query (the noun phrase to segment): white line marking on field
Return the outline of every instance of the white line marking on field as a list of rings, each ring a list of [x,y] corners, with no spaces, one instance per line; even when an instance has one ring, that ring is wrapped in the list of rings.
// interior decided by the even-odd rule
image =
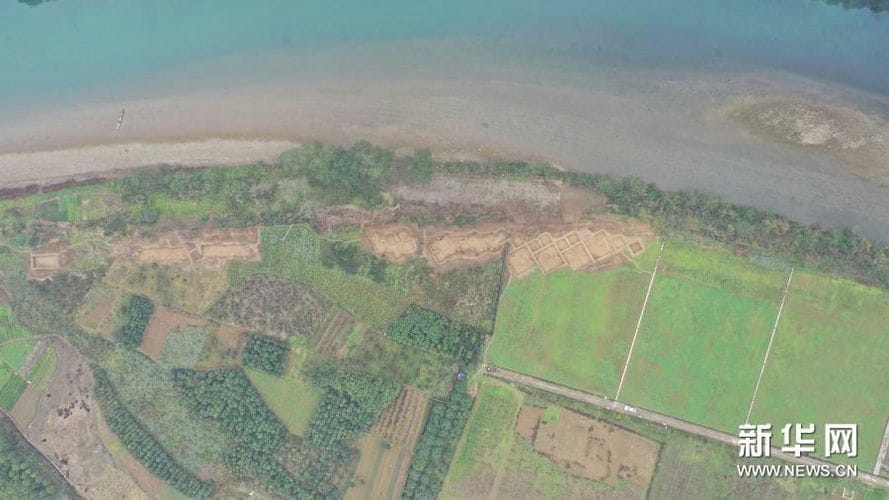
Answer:
[[[770,353],[780,319],[794,272],[794,267],[792,265],[788,279],[782,294],[782,298],[780,304],[773,327],[765,355],[751,401],[745,421],[745,423],[749,423],[763,375]]]
[[[877,458],[876,464],[874,470],[874,475],[880,475],[881,469],[883,468],[883,464],[887,457],[887,452],[889,452],[889,421],[887,421],[880,449]]]
[[[630,361],[641,325],[646,308],[657,272],[659,267],[665,244],[665,242],[662,242],[660,249],[652,274],[639,316],[626,361],[615,396],[615,401],[619,398]]]

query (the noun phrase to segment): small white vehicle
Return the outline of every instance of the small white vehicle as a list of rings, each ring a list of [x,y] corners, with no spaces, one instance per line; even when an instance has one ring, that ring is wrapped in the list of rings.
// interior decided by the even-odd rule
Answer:
[[[629,405],[625,405],[624,407],[624,411],[631,413],[636,413],[637,411],[638,410],[634,407]]]

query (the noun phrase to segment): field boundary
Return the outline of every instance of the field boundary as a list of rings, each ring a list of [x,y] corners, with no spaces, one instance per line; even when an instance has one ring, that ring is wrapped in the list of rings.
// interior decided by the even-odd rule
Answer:
[[[647,305],[661,260],[666,242],[662,242],[660,248],[658,256],[654,266],[647,290],[639,316],[627,357],[615,395],[615,399],[619,398],[634,348],[641,326]]]
[[[887,457],[887,452],[889,452],[889,419],[887,421],[883,437],[873,473],[875,475],[880,475],[881,472],[884,466],[884,462]]]
[[[744,422],[748,424],[752,413],[767,363],[779,323],[789,290],[795,269],[792,265],[785,287],[782,291],[782,297],[773,326],[761,368],[753,394],[746,418]]]
[[[715,441],[737,448],[739,442],[737,436],[667,415],[662,414],[642,408],[625,406],[618,401],[567,387],[534,377],[491,365],[486,365],[485,370],[487,375],[520,385],[533,388],[592,405],[614,413],[638,418],[643,420]],[[805,455],[797,457],[776,447],[771,447],[771,456],[792,463],[819,467],[823,466],[836,467],[837,464]],[[856,479],[866,484],[889,490],[889,479],[859,470]]]

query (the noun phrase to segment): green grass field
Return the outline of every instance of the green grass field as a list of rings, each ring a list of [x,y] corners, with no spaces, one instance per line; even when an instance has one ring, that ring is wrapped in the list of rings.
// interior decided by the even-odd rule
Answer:
[[[779,429],[786,423],[817,424],[816,443],[823,442],[823,424],[858,423],[858,457],[851,461],[841,456],[830,457],[834,461],[854,463],[869,471],[873,469],[889,410],[889,304],[889,295],[882,291],[847,281],[807,272],[797,272],[791,285],[751,420],[755,423],[771,423]]]
[[[0,407],[8,411],[10,411],[26,388],[28,383],[18,375],[12,374],[0,390]]]
[[[487,354],[488,361],[499,366],[598,394],[613,395],[633,334],[650,275],[629,264],[620,268],[593,274],[560,270],[548,275],[537,273],[511,282],[502,296],[492,343]]]
[[[441,497],[448,498],[466,498],[471,495],[481,498],[487,497],[493,488],[498,469],[502,467],[509,454],[515,439],[514,422],[522,403],[521,393],[506,385],[486,380],[481,386],[469,420],[445,480]]]
[[[738,424],[744,421],[780,301],[780,292],[790,271],[767,269],[725,252],[704,249],[672,241],[666,245],[660,269],[654,285],[620,397],[622,401],[729,432],[736,432]]]
[[[7,343],[0,346],[0,362],[3,362],[16,371],[20,369],[26,360],[28,356],[37,344],[36,340],[29,338],[22,338]]]
[[[302,436],[307,428],[310,419],[320,401],[321,393],[316,387],[307,381],[288,377],[277,377],[255,369],[246,368],[245,372],[262,397],[276,415],[292,434]]]

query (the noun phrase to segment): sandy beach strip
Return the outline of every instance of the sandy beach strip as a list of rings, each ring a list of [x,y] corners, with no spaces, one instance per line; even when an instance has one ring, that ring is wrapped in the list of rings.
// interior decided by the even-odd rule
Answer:
[[[170,166],[203,167],[241,165],[259,161],[270,163],[276,162],[281,153],[299,146],[298,142],[279,140],[208,139],[196,141],[149,143],[138,142],[79,147],[66,149],[18,153],[0,154],[0,170],[4,177],[2,182],[3,188],[14,188],[34,184],[52,184],[73,179],[83,180],[95,177],[121,174],[134,169],[152,166]]]

